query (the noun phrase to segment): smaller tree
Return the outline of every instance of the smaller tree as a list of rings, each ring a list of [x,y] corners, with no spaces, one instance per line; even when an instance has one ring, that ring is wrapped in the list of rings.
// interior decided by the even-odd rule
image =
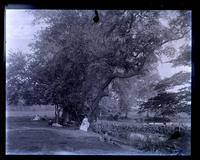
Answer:
[[[163,117],[176,114],[182,112],[190,113],[190,92],[188,91],[182,91],[177,93],[169,92],[164,92],[160,93],[156,96],[151,98],[146,102],[140,105],[140,112],[150,111],[154,113],[156,117],[162,116]]]
[[[8,55],[6,63],[7,63],[6,72],[6,87],[7,99],[9,104],[13,104],[17,105],[19,103],[23,101],[23,103],[26,97],[26,101],[28,104],[29,94],[28,84],[27,82],[29,79],[29,77],[27,73],[27,58],[25,54],[20,51],[10,51]],[[26,92],[26,96],[25,98],[25,94]]]
[[[189,72],[182,72],[184,71],[177,73],[170,77],[162,80],[158,83],[156,84],[154,88],[158,93],[157,95],[151,98],[146,102],[140,105],[140,112],[149,111],[153,111],[156,115],[161,116],[171,115],[179,113],[184,112],[190,115],[191,113],[191,73]],[[174,67],[181,66],[186,66],[190,67],[191,65],[191,47],[188,45],[183,45],[180,49],[181,52],[179,54],[176,58],[170,61],[170,63],[172,63]]]

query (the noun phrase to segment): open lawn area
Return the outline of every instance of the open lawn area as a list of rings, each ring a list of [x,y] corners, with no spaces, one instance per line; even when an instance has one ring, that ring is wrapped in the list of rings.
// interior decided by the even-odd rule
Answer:
[[[78,130],[78,128],[55,128],[48,126],[47,121],[32,121],[30,117],[7,117],[6,152],[8,154],[64,154],[68,155],[85,154],[93,155],[110,154],[142,154],[142,152],[138,150],[129,148],[128,149],[114,144],[110,144],[105,142],[100,141],[100,135],[93,132],[92,131],[86,132]]]

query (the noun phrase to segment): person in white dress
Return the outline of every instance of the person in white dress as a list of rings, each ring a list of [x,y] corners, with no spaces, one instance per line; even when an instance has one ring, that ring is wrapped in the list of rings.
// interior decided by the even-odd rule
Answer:
[[[90,124],[87,117],[85,117],[82,122],[80,126],[80,130],[87,132],[88,129]]]

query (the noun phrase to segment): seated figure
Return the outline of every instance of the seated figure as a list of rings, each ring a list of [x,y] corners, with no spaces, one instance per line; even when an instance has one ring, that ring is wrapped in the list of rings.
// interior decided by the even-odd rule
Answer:
[[[88,121],[88,119],[89,118],[85,117],[82,122],[80,128],[80,130],[87,132],[88,129],[90,124]]]

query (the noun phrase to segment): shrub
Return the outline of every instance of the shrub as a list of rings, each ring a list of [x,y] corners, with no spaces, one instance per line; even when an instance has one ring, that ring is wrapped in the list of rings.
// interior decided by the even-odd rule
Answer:
[[[105,121],[101,120],[103,121],[98,121],[92,124],[91,125],[92,130],[99,133],[108,132],[110,135],[121,138],[127,138],[128,134],[132,133],[130,132],[139,133],[147,133],[154,134],[158,133],[160,134],[169,135],[172,133],[173,133],[175,126],[171,125],[170,126],[149,124],[133,123],[127,123],[111,121]]]
[[[151,118],[147,118],[146,117],[145,122],[160,122],[161,123],[170,122],[170,119],[165,117],[149,117]]]
[[[90,126],[93,131],[101,134],[108,133],[108,135],[118,138],[123,139],[127,144],[128,145],[134,146],[135,148],[147,151],[154,151],[152,152],[158,151],[160,152],[173,154],[176,153],[180,153],[181,150],[187,150],[183,152],[185,153],[189,151],[188,146],[184,146],[184,144],[189,142],[191,140],[174,140],[179,144],[174,146],[174,142],[169,142],[169,138],[172,133],[174,132],[177,125],[162,125],[164,124],[159,125],[140,123],[128,123],[112,121],[106,121],[102,120],[94,123]],[[182,133],[184,132],[182,139],[185,139],[185,137],[190,137],[190,127],[189,129],[185,126],[181,126],[183,127],[179,129]]]

